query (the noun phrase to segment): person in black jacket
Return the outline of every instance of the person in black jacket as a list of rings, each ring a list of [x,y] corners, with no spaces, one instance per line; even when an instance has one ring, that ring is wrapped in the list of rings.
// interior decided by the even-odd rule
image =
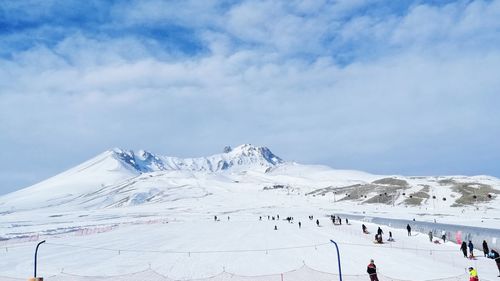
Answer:
[[[496,250],[492,249],[491,250],[491,251],[488,256],[490,258],[495,260],[497,267],[499,271],[499,273],[498,277],[500,277],[500,255]]]
[[[378,235],[382,235],[383,233],[382,229],[379,227],[378,228],[377,233]]]
[[[407,225],[407,228],[408,236],[411,236],[411,227],[408,223]]]
[[[487,243],[484,239],[482,244],[483,248],[484,255],[486,258],[489,252],[489,248]]]
[[[467,258],[467,245],[465,241],[463,241],[460,248],[463,253],[465,258]]]
[[[379,281],[377,275],[376,268],[376,264],[375,266],[374,261],[375,260],[371,259],[369,265],[367,267],[367,273],[369,274],[370,278],[371,281]]]
[[[473,252],[474,248],[473,244],[471,240],[470,239],[468,245],[470,256],[472,259],[474,256]]]

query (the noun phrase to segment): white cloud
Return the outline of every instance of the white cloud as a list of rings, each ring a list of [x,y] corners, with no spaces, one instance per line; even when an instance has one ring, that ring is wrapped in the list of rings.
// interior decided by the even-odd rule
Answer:
[[[212,3],[187,2],[179,5],[187,9],[174,13],[167,2],[140,2],[131,11],[121,7],[122,16],[111,21],[113,25],[131,19],[130,25],[148,23],[155,24],[164,19],[198,28],[195,33],[210,52],[189,56],[172,55],[160,41],[132,35],[112,36],[73,32],[52,46],[40,44],[26,50],[19,50],[13,57],[0,60],[0,146],[14,147],[18,154],[38,153],[30,145],[51,153],[50,160],[65,162],[55,155],[65,154],[72,159],[115,146],[150,149],[157,152],[190,156],[207,154],[224,145],[252,142],[278,148],[285,158],[306,162],[322,162],[340,167],[366,169],[378,172],[406,172],[445,171],[430,162],[465,162],[472,156],[462,152],[476,146],[491,152],[500,152],[499,143],[490,140],[500,137],[498,106],[500,48],[492,43],[497,42],[499,6],[500,1],[453,3],[440,7],[425,5],[413,6],[406,15],[362,13],[341,21],[343,13],[368,4],[364,1],[304,2],[247,2],[222,8]],[[407,157],[415,157],[424,167],[404,170]],[[349,61],[339,64],[335,56],[342,53],[355,54]],[[189,21],[195,14],[206,9],[208,13]],[[379,159],[387,159],[387,166],[377,167]],[[429,146],[443,152],[429,153]],[[19,163],[12,169],[21,169],[23,164]],[[339,9],[330,17],[331,9]]]

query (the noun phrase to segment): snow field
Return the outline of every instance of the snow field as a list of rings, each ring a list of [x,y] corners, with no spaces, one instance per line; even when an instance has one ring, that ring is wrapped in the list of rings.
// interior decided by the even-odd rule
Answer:
[[[219,274],[223,271],[250,276],[282,273],[300,268],[305,264],[314,269],[337,274],[337,260],[335,248],[328,240],[333,239],[339,244],[344,275],[365,275],[366,266],[372,257],[375,261],[381,274],[402,280],[427,280],[462,275],[468,266],[476,266],[482,280],[495,280],[497,273],[496,266],[492,260],[480,257],[473,261],[463,258],[458,245],[451,243],[437,245],[429,242],[426,234],[415,234],[411,237],[406,237],[406,230],[392,229],[382,226],[386,239],[391,229],[396,242],[379,245],[372,242],[377,226],[367,223],[370,235],[362,234],[361,223],[352,221],[351,225],[333,226],[329,218],[319,216],[321,227],[315,225],[316,216],[311,222],[304,213],[295,215],[295,223],[267,220],[267,214],[261,222],[254,214],[242,215],[232,215],[229,222],[224,214],[219,216],[221,220],[216,222],[210,216],[196,220],[183,220],[166,224],[136,225],[121,227],[113,231],[89,236],[78,236],[50,239],[40,248],[39,275],[50,276],[62,271],[74,274],[107,276],[137,272],[150,268],[171,278],[184,279],[202,278]],[[31,275],[34,244],[29,244],[19,248],[11,248],[8,252],[0,251],[0,270],[2,276],[25,277]],[[297,224],[299,220],[303,223],[300,230]],[[281,219],[287,214],[281,212]],[[279,230],[273,229],[276,224]]]

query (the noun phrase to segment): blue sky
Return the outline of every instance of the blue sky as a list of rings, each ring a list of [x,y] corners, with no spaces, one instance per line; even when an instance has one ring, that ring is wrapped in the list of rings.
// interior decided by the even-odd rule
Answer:
[[[245,1],[4,1],[0,2],[0,143],[3,159],[0,164],[0,193],[6,193],[43,180],[113,147],[149,150],[159,154],[184,157],[208,155],[220,152],[224,146],[246,143],[267,146],[283,159],[386,174],[423,175],[454,174],[486,174],[500,176],[500,78],[500,1],[379,1],[375,0]]]

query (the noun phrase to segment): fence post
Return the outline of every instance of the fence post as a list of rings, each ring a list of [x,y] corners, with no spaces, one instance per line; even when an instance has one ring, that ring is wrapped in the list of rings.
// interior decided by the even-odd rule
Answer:
[[[335,246],[336,248],[338,260],[339,276],[339,280],[342,281],[341,263],[340,258],[340,254],[338,246],[336,242],[332,240],[330,240]]]

